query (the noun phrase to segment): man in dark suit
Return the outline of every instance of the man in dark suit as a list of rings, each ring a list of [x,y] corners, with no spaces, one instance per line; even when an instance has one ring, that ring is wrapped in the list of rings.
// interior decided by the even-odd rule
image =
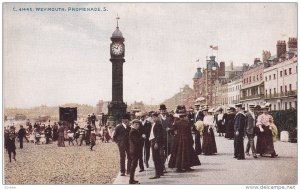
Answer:
[[[161,124],[159,120],[159,116],[157,113],[153,113],[152,116],[153,121],[152,125],[149,139],[151,143],[152,153],[155,169],[155,176],[150,178],[151,179],[155,179],[159,178],[164,175],[163,172],[163,165],[162,161],[161,156],[160,154],[163,148],[164,142],[163,129]]]
[[[139,113],[138,118],[140,119],[141,125],[139,129],[139,130],[142,135],[143,140],[142,143],[143,147],[141,150],[141,157],[139,158],[139,162],[140,172],[144,171],[143,159],[147,168],[149,167],[148,160],[149,162],[150,154],[150,143],[149,139],[151,128],[151,122],[145,119],[146,113]]]
[[[118,146],[120,155],[120,168],[121,176],[125,176],[125,158],[127,155],[127,174],[131,173],[130,172],[131,159],[129,155],[129,144],[128,139],[130,128],[129,123],[130,119],[130,115],[128,114],[124,114],[122,117],[122,122],[119,124],[117,126],[114,133],[113,138],[114,142],[116,142]]]
[[[163,172],[166,173],[167,173],[166,169],[165,168],[165,163],[168,157],[171,153],[171,151],[173,144],[173,140],[174,138],[172,132],[172,122],[167,110],[166,106],[163,104],[161,104],[159,110],[160,111],[159,118],[160,124],[162,125],[163,133],[163,146],[161,152],[161,156],[163,168]]]
[[[254,144],[255,130],[254,130],[256,126],[256,119],[254,111],[255,107],[254,105],[249,105],[249,111],[245,114],[246,116],[246,127],[245,131],[248,139],[248,142],[246,148],[246,155],[249,156],[250,156],[249,152],[251,147],[253,157],[256,158],[257,158],[255,146]]]
[[[18,136],[20,144],[20,149],[24,148],[23,147],[23,138],[26,138],[26,131],[24,127],[23,129],[23,125],[20,125],[20,128],[18,132]]]
[[[134,119],[131,123],[132,123],[130,132],[129,133],[129,149],[131,160],[130,175],[129,184],[139,184],[139,182],[135,180],[134,181],[134,176],[138,161],[141,156],[143,145],[143,140],[141,134],[138,130],[140,127],[141,123],[138,119]]]
[[[244,139],[245,121],[246,117],[242,109],[242,104],[240,103],[235,105],[237,113],[234,119],[234,158],[236,158],[239,160],[244,160],[245,158],[244,150],[243,137]]]
[[[195,134],[195,151],[197,155],[200,155],[202,152],[200,136],[200,133],[196,130],[195,125],[193,125],[193,130]],[[200,105],[199,103],[195,103],[195,107],[194,120],[194,124],[198,121],[203,121],[204,115],[202,111],[200,111]]]

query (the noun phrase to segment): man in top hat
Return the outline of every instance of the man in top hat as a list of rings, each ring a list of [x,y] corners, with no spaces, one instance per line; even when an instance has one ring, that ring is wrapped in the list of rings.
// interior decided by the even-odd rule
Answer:
[[[234,121],[234,158],[236,158],[239,160],[243,160],[245,159],[244,148],[243,140],[245,127],[246,121],[245,123],[246,118],[244,113],[242,109],[242,104],[240,103],[235,105],[237,113],[235,116]]]
[[[246,135],[248,139],[248,142],[246,148],[246,155],[249,156],[250,156],[249,152],[251,147],[253,157],[256,158],[257,158],[256,151],[254,143],[255,130],[256,119],[254,111],[255,107],[255,105],[251,104],[250,103],[248,112],[245,114],[246,118],[246,130],[245,128]]]
[[[203,121],[204,115],[202,111],[200,109],[200,105],[199,103],[195,103],[194,106],[195,106],[194,121],[193,130],[195,134],[195,151],[197,155],[200,155],[202,153],[200,133],[196,130],[195,125],[196,122],[200,120],[201,121]]]
[[[139,158],[142,156],[143,143],[143,139],[141,134],[139,130],[141,124],[140,120],[136,119],[135,119],[131,121],[131,129],[129,133],[129,151],[131,159],[130,174],[129,184],[139,184],[139,182],[134,179],[135,172]]]
[[[163,132],[164,141],[163,151],[161,152],[161,156],[163,167],[164,172],[166,172],[165,165],[166,160],[167,158],[171,153],[171,151],[173,143],[173,138],[171,124],[172,126],[171,120],[168,114],[166,106],[163,104],[161,104],[159,109],[160,113],[159,116],[159,120],[162,126]]]
[[[122,116],[122,122],[116,126],[115,131],[113,137],[114,142],[116,142],[118,146],[120,155],[120,168],[121,176],[125,176],[125,158],[127,155],[127,174],[129,174],[130,173],[131,159],[129,155],[129,143],[128,138],[130,130],[130,126],[129,123],[130,119],[130,115],[127,113],[123,115]]]

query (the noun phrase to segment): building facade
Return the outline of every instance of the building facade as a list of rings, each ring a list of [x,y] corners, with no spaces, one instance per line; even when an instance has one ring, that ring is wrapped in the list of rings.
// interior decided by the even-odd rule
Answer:
[[[240,97],[242,85],[242,77],[236,77],[235,79],[230,81],[230,83],[229,81],[227,85],[228,91],[228,104],[232,106],[235,104],[239,103],[241,97]]]
[[[286,46],[285,41],[277,41],[277,54],[276,58],[270,59],[264,70],[265,95],[265,101],[271,103],[271,110],[284,110],[293,108],[297,108],[297,38],[290,38],[288,44],[288,51],[286,51]]]
[[[194,84],[194,100],[195,100],[200,97],[204,97],[206,100],[206,104],[210,107],[214,105],[214,95],[215,89],[213,89],[215,83],[219,78],[220,76],[224,76],[225,74],[225,63],[221,61],[220,67],[219,64],[215,61],[216,57],[214,56],[210,56],[208,60],[206,60],[206,68],[200,69],[202,68],[197,68],[197,71],[193,78]]]
[[[264,81],[263,77],[264,73],[264,65],[260,60],[259,58],[255,58],[254,63],[254,64],[247,69],[243,74],[242,80],[242,84],[240,97],[240,101],[246,108],[247,109],[249,104],[260,105],[264,104],[265,103],[264,96]]]

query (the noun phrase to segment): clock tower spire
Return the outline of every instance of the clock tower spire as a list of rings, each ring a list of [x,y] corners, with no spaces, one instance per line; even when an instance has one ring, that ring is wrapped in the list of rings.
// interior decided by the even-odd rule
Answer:
[[[112,100],[109,104],[108,107],[109,121],[109,125],[114,125],[119,122],[121,121],[121,116],[126,113],[126,110],[127,106],[123,101],[123,64],[125,61],[124,56],[125,58],[125,46],[124,42],[125,40],[123,36],[121,31],[119,29],[118,22],[120,18],[118,15],[116,18],[117,22],[117,26],[111,37],[110,52],[111,57],[110,60],[112,64]]]

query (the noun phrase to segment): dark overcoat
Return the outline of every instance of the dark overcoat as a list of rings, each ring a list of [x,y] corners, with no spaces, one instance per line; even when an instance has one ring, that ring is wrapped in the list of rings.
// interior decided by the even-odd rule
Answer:
[[[130,155],[137,157],[141,156],[140,154],[142,153],[141,149],[143,148],[143,138],[142,140],[141,134],[137,129],[133,128],[132,127],[129,133],[129,149]]]
[[[169,164],[168,163],[169,168],[175,168],[186,169],[193,166],[200,165],[201,165],[200,161],[194,150],[193,145],[193,138],[191,132],[191,128],[187,119],[180,119],[175,122],[173,127],[176,132],[175,131],[176,134],[174,140],[174,144],[171,153]]]

